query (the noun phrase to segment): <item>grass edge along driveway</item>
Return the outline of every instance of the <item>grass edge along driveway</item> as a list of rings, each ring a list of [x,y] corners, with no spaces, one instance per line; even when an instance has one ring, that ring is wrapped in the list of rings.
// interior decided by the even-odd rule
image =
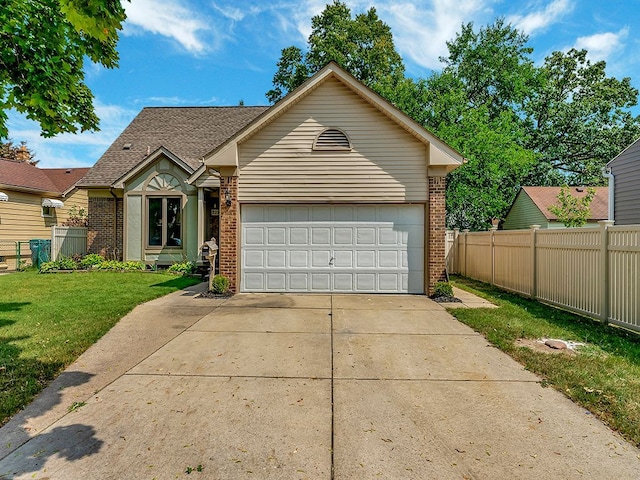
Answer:
[[[528,370],[543,378],[543,385],[555,388],[599,418],[636,446],[640,446],[640,335],[610,326],[606,326],[587,318],[551,307],[529,299],[502,291],[490,285],[461,277],[452,277],[453,284],[486,299],[500,307],[496,309],[448,309],[456,318],[484,335],[488,341],[521,363]],[[518,339],[538,340],[543,338],[559,339],[584,343],[575,353],[551,354],[518,345]]]
[[[0,276],[0,369],[0,426],[6,423],[10,417],[26,406],[43,388],[137,305],[198,283],[196,279],[160,273],[128,272],[94,272],[63,274],[39,274],[34,270]]]

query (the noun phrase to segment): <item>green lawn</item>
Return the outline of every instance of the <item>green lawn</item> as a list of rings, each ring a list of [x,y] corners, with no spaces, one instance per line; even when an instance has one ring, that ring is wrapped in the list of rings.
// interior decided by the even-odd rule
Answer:
[[[451,313],[461,321],[484,335],[489,341],[521,363],[529,370],[541,376],[544,384],[554,387],[593,413],[636,445],[640,445],[640,334],[632,333],[610,326],[604,326],[590,319],[562,311],[519,296],[506,293],[486,284],[455,276],[452,281],[457,286],[489,300],[501,308],[495,309],[450,309]],[[586,345],[578,349],[576,355],[553,355],[517,345],[516,341],[521,338],[528,339],[553,338],[582,342]]]
[[[65,274],[38,274],[35,270],[0,276],[0,425],[6,423],[10,417],[25,406],[58,374],[138,304],[167,294],[199,282],[192,278],[156,273],[128,272],[96,272]]]

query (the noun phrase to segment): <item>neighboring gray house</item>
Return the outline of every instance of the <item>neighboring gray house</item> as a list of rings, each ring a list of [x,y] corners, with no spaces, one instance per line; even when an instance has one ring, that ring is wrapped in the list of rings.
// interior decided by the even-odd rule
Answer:
[[[607,164],[607,167],[610,172],[609,179],[609,183],[612,198],[611,199],[610,220],[615,220],[615,225],[621,225],[640,224],[640,139],[638,139]]]
[[[540,225],[542,229],[553,228],[565,228],[564,224],[558,221],[558,217],[549,210],[550,206],[558,203],[558,196],[562,187],[530,186],[522,187],[505,218],[502,226],[504,230],[526,229],[533,225]],[[608,213],[608,187],[594,187],[596,192],[590,207],[591,214],[585,227],[597,226],[598,221],[607,219]],[[586,195],[588,187],[570,187],[571,196],[580,197]]]

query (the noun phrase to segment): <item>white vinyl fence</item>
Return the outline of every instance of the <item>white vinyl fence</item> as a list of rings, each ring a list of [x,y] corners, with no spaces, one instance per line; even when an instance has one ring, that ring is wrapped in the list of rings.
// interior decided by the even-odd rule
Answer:
[[[474,232],[447,232],[447,266],[450,273],[456,273],[492,284],[502,288],[606,322],[617,324],[640,332],[640,225],[628,226],[613,226],[608,222],[600,222],[600,228],[562,229],[538,229],[536,225],[529,230]]]
[[[56,260],[61,256],[70,257],[74,255],[85,255],[87,252],[87,227],[70,227],[52,226],[51,251],[51,260]]]

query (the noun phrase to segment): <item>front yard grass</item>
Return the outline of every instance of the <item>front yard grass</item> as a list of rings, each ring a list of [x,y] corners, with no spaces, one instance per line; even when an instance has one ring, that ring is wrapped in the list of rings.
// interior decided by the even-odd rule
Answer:
[[[0,425],[6,423],[11,416],[24,407],[57,375],[103,335],[136,305],[197,283],[197,279],[157,273],[127,272],[95,272],[64,274],[38,274],[35,270],[0,276]]]
[[[451,313],[464,323],[481,333],[493,344],[511,356],[530,370],[543,378],[543,384],[552,386],[597,416],[635,445],[640,446],[640,335],[619,329],[518,296],[504,292],[490,285],[460,277],[455,277],[451,280],[457,286],[484,298],[500,307],[496,309],[450,309]],[[581,342],[586,345],[578,348],[576,355],[552,354],[517,345],[517,339],[536,339],[550,338]]]

